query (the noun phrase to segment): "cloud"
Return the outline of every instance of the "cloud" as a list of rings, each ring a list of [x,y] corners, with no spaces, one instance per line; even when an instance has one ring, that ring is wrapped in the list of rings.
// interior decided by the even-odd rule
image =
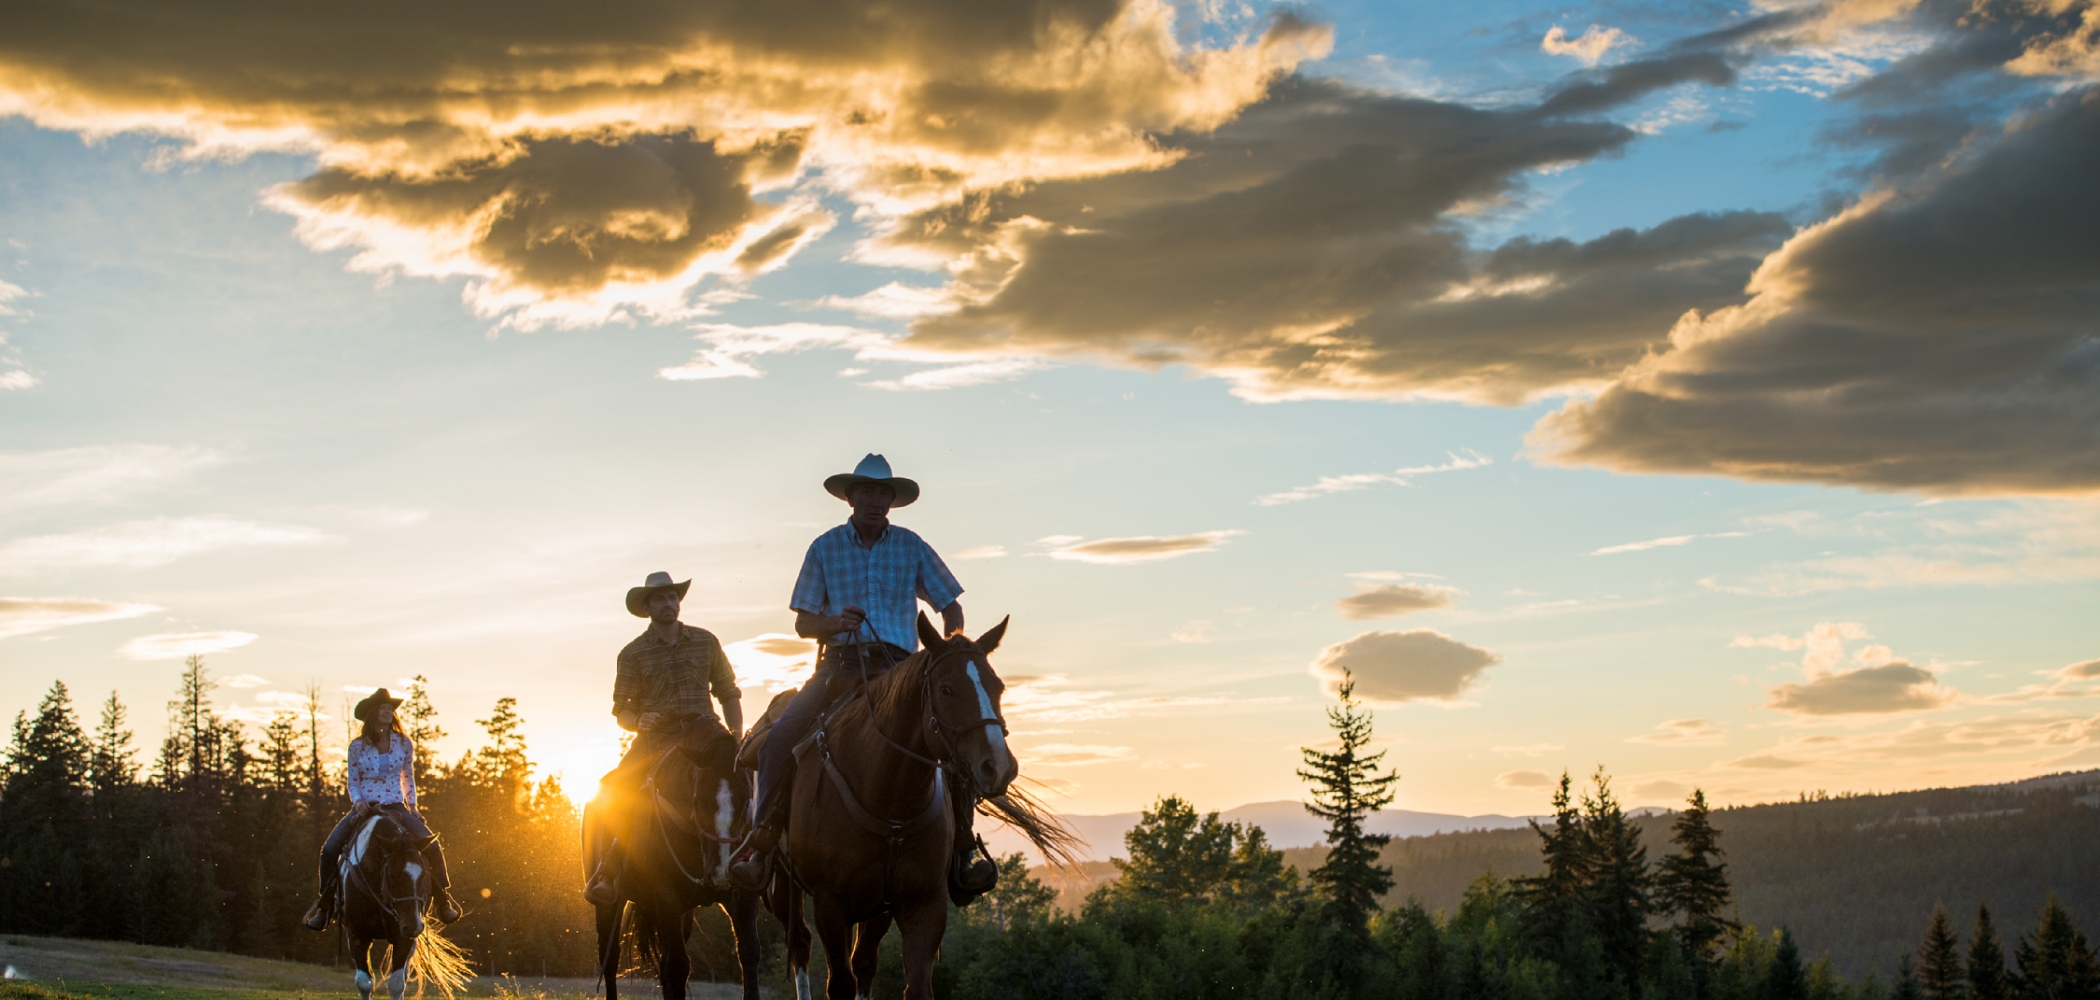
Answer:
[[[1451,702],[1476,683],[1483,671],[1502,659],[1490,651],[1460,642],[1433,630],[1419,629],[1404,632],[1370,631],[1326,648],[1311,666],[1310,672],[1322,681],[1322,689],[1331,696],[1337,692],[1345,668],[1354,675],[1357,697],[1373,703],[1398,704],[1419,700]]]
[[[234,157],[269,149],[311,154],[316,173],[270,191],[265,203],[296,218],[300,237],[317,249],[354,249],[353,270],[468,279],[466,300],[477,313],[520,328],[689,314],[689,294],[707,280],[733,284],[788,259],[830,221],[797,199],[808,190],[838,191],[877,221],[971,188],[1154,167],[1168,156],[1149,140],[1154,132],[1212,128],[1261,96],[1276,77],[1327,51],[1332,33],[1286,12],[1225,46],[1186,45],[1171,4],[1061,0],[967,9],[916,1],[879,8],[838,0],[797,7],[679,5],[623,8],[580,19],[565,5],[535,0],[502,10],[430,7],[379,20],[316,8],[203,8],[170,22],[136,0],[93,14],[63,8],[0,39],[0,112],[92,136],[135,130],[180,139],[168,159]]]
[[[1614,153],[1637,136],[1625,126],[1562,117],[1637,97],[1685,68],[1627,63],[1599,80],[1573,83],[1537,108],[1490,110],[1355,91],[1337,83],[1294,78],[1214,132],[1164,134],[1157,139],[1173,161],[1155,170],[980,192],[908,217],[882,241],[889,253],[956,261],[948,311],[920,316],[907,343],[937,349],[1088,357],[1145,367],[1179,363],[1227,380],[1247,399],[1432,397],[1506,403],[1601,382],[1642,356],[1684,310],[1737,302],[1755,264],[1792,230],[1783,217],[1757,213],[1685,216],[1643,231],[1619,230],[1586,242],[1520,239],[1487,249],[1469,248],[1449,219],[1522,197],[1524,179],[1538,170]]]
[[[982,545],[968,548],[956,553],[952,558],[959,560],[969,560],[1005,557],[1009,554],[1003,546],[995,545]]]
[[[1795,596],[1836,590],[1928,586],[1993,586],[2083,582],[2100,578],[2100,500],[2022,500],[2005,504],[1971,505],[1979,513],[1966,516],[1951,511],[1919,525],[1925,540],[1894,545],[1866,554],[1833,554],[1801,562],[1775,563],[1741,578],[1708,577],[1699,581],[1702,585],[1722,592],[1775,596]]]
[[[240,674],[219,679],[222,686],[245,689],[265,686],[271,683],[267,678],[252,674]]]
[[[1418,475],[1483,467],[1492,464],[1492,459],[1466,448],[1466,454],[1449,453],[1447,462],[1441,464],[1400,468],[1390,473],[1365,473],[1321,477],[1317,483],[1259,497],[1254,502],[1259,505],[1270,506],[1300,501],[1336,493],[1355,491],[1375,484],[1412,485],[1411,478]]]
[[[1038,767],[1077,767],[1122,762],[1136,759],[1136,753],[1131,747],[1063,744],[1046,744],[1030,748],[1022,753],[1028,765]]]
[[[750,638],[724,644],[724,653],[735,668],[739,686],[761,688],[774,693],[802,685],[813,674],[816,646],[813,640],[782,633],[764,633]],[[762,711],[761,705],[753,711]]]
[[[27,390],[40,384],[41,380],[35,375],[28,371],[20,369],[13,369],[0,374],[0,390]]]
[[[1140,536],[1099,539],[1091,541],[1062,541],[1049,553],[1052,558],[1103,564],[1127,564],[1157,561],[1213,550],[1224,544],[1227,539],[1247,533],[1240,530],[1219,530],[1179,536]],[[1051,536],[1057,539],[1068,539],[1072,536]]]
[[[1878,714],[1940,708],[1954,703],[1953,691],[1939,687],[1934,673],[1902,661],[1815,677],[1805,684],[1782,684],[1772,690],[1766,706],[1802,715],[1823,716],[1850,714]]]
[[[0,511],[47,507],[109,504],[179,484],[200,470],[224,462],[222,454],[200,446],[112,445],[29,452],[0,453],[0,476],[10,487],[0,493]]]
[[[150,604],[78,598],[52,598],[0,597],[0,638],[23,635],[74,625],[133,618],[164,609]]]
[[[1785,770],[1808,766],[1810,761],[1788,758],[1769,753],[1759,753],[1719,763],[1717,767],[1731,769],[1764,770]]]
[[[1537,743],[1519,746],[1496,746],[1491,748],[1492,752],[1505,756],[1519,756],[1535,758],[1550,753],[1562,751],[1567,748],[1563,745],[1548,743]]]
[[[1530,770],[1518,770],[1501,773],[1495,780],[1498,787],[1509,789],[1530,789],[1551,787],[1554,783],[1555,779],[1544,771]]]
[[[1943,494],[2058,494],[2100,491],[2100,339],[2094,338],[2090,318],[2100,311],[2100,242],[2082,238],[2100,224],[2100,90],[2067,92],[2002,128],[1980,133],[1921,176],[1871,192],[1835,217],[1802,230],[1759,266],[1744,304],[1687,313],[1671,330],[1668,347],[1642,360],[1595,398],[1571,402],[1535,427],[1529,446],[1543,460],[1637,472],[1720,474],[1755,480],[1818,482]]]
[[[2071,664],[2057,672],[2057,676],[2066,679],[2100,679],[2100,659],[2094,659]]]
[[[335,540],[331,536],[310,527],[236,520],[222,517],[162,518],[126,522],[76,533],[22,537],[0,547],[0,564],[16,571],[56,567],[115,567],[135,569],[166,565],[180,559],[209,552],[241,548],[307,546]]]
[[[1356,593],[1340,598],[1336,604],[1343,617],[1352,620],[1376,620],[1397,617],[1416,612],[1451,607],[1456,589],[1447,586],[1414,584],[1386,584],[1363,587]]]
[[[225,651],[246,646],[259,638],[255,634],[236,631],[207,631],[203,632],[159,634],[140,636],[127,641],[117,652],[132,660],[168,660]]]
[[[965,387],[1010,380],[1044,367],[1042,362],[1029,358],[1001,358],[917,371],[894,379],[875,380],[859,383],[865,387],[895,391],[931,391]]]
[[[1593,24],[1580,37],[1570,39],[1562,26],[1556,25],[1549,29],[1540,44],[1540,50],[1550,55],[1573,57],[1588,66],[1594,66],[1613,48],[1637,44],[1638,40],[1619,29],[1603,27]]]
[[[1734,531],[1720,533],[1671,536],[1599,548],[1591,552],[1593,556],[1645,551],[1657,548],[1682,546],[1700,538],[1722,538],[1745,537],[1749,532]]]
[[[1655,731],[1627,738],[1624,742],[1668,746],[1715,746],[1725,744],[1727,732],[1709,720],[1694,718],[1667,721],[1656,726]]]

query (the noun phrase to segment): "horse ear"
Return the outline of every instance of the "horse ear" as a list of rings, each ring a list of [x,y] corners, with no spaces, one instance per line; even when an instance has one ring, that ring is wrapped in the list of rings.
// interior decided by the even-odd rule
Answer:
[[[922,609],[917,616],[917,631],[921,644],[928,647],[932,647],[946,644],[946,639],[930,621]]]
[[[1010,615],[1001,620],[998,624],[981,635],[974,641],[979,651],[988,656],[995,651],[1001,642],[1010,620]]]

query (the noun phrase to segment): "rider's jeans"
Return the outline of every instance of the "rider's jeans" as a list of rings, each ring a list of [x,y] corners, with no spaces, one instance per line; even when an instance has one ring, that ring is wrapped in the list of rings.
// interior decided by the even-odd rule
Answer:
[[[323,886],[327,885],[338,870],[341,854],[359,825],[360,813],[354,809],[337,823],[327,838],[321,852],[320,869]],[[388,816],[412,838],[427,839],[434,836],[422,815],[400,803],[386,803],[376,807],[378,811]],[[435,886],[442,888],[450,885],[441,846],[434,841],[422,850]]]
[[[888,657],[868,647],[831,647],[813,675],[773,723],[759,754],[758,792],[753,816],[762,825],[777,807],[775,800],[784,793],[780,787],[793,765],[793,750],[808,734],[818,716],[838,692],[833,683],[842,671],[861,671],[861,650],[870,658],[865,667],[870,678],[911,654],[897,646],[885,644]]]

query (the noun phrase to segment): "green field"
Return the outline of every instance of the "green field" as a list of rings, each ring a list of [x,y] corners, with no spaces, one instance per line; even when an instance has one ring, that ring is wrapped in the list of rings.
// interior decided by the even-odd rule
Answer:
[[[278,1000],[282,998],[355,997],[351,969],[263,959],[222,953],[101,941],[9,935],[0,938],[0,966],[8,977],[0,980],[0,1000],[72,1000],[91,997],[118,1000]],[[562,1000],[599,995],[591,979],[521,979],[484,977],[474,980],[465,991],[468,997],[502,997],[523,1000]],[[696,1000],[731,1000],[739,994],[734,986],[694,982],[689,989]],[[655,997],[659,993],[653,981],[621,980],[622,996]]]

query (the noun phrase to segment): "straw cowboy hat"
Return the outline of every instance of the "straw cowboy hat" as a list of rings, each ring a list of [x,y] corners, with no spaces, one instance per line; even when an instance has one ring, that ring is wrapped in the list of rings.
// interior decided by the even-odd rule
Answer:
[[[674,583],[669,573],[659,571],[649,574],[643,586],[632,588],[626,594],[626,606],[630,613],[638,617],[650,617],[647,604],[654,595],[661,592],[675,592],[682,601],[691,583],[691,579],[681,583]]]
[[[354,717],[362,723],[369,723],[371,714],[379,705],[384,704],[397,708],[404,700],[400,698],[392,697],[388,689],[381,686],[355,705],[353,712]]]
[[[870,453],[862,459],[853,472],[834,475],[824,481],[825,490],[837,498],[850,501],[850,493],[853,487],[862,483],[878,483],[891,487],[896,494],[892,507],[906,506],[918,499],[920,491],[917,483],[911,479],[893,476],[889,464],[881,454]]]

